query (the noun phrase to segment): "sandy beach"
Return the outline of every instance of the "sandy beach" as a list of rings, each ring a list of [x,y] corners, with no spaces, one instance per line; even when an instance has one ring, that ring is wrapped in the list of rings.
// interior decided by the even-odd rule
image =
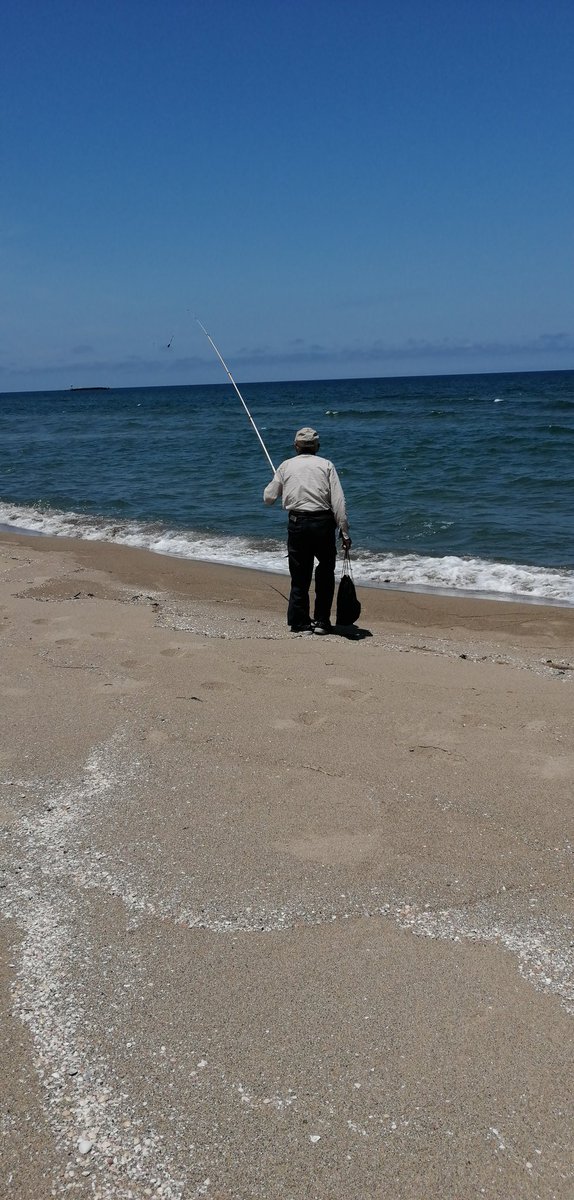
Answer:
[[[291,637],[285,623],[288,577],[164,557],[111,544],[2,534],[0,538],[0,625],[3,647],[0,791],[3,825],[2,923],[3,1193],[12,1200],[47,1200],[52,1197],[187,1200],[362,1200],[571,1199],[574,1194],[573,692],[574,609],[364,589],[361,639]]]

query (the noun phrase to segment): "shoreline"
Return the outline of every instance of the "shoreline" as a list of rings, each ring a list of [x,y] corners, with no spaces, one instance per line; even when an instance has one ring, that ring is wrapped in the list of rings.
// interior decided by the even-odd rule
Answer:
[[[446,585],[416,584],[363,580],[356,583],[357,588],[379,591],[384,591],[433,596],[439,598],[466,599],[506,604],[512,603],[570,610],[574,611],[574,600],[569,601],[558,598],[533,596],[523,593],[500,592],[495,590],[447,587]],[[275,575],[281,578],[289,578],[289,571],[245,563],[234,563],[214,558],[194,557],[175,552],[142,546],[130,546],[124,543],[95,538],[74,537],[64,534],[55,534],[0,523],[0,537],[6,534],[27,539],[39,538],[43,541],[50,538],[57,542],[78,542],[111,546],[131,550],[139,550],[159,556],[184,562],[190,562]],[[541,568],[551,570],[558,568]]]
[[[56,559],[58,580],[52,597],[50,587],[39,588],[38,599],[75,600],[77,577],[93,576],[96,597],[119,599],[132,589],[136,597],[147,596],[179,613],[180,628],[199,631],[221,626],[221,637],[251,636],[290,640],[292,636],[286,622],[290,576],[268,571],[163,554],[152,550],[108,542],[58,536],[0,533],[0,550],[3,544],[28,549],[35,555]],[[510,660],[536,670],[553,673],[552,663],[570,679],[574,626],[574,607],[472,597],[465,593],[447,596],[390,587],[356,586],[363,609],[357,627],[360,638],[369,638],[369,644],[400,648],[417,648],[412,636],[424,638],[422,649],[480,660],[485,654],[494,661]]]
[[[36,552],[59,552],[77,557],[82,563],[113,572],[117,571],[120,579],[135,580],[143,585],[147,576],[156,579],[161,587],[189,593],[198,585],[202,600],[208,600],[210,585],[215,587],[215,600],[226,584],[245,578],[244,592],[250,596],[261,591],[258,602],[262,603],[262,588],[272,588],[275,581],[280,580],[286,585],[285,597],[289,589],[289,572],[269,571],[256,566],[231,564],[161,552],[151,549],[112,542],[24,531],[0,530],[0,541],[33,547]],[[376,620],[404,621],[417,620],[417,612],[424,623],[445,625],[449,618],[464,621],[466,606],[477,605],[487,625],[496,628],[497,609],[505,609],[500,622],[501,627],[508,627],[508,616],[515,616],[518,624],[532,619],[533,611],[548,609],[556,622],[558,613],[563,617],[565,628],[571,625],[574,633],[574,606],[524,597],[514,598],[505,594],[486,595],[454,589],[450,592],[423,586],[414,588],[391,584],[374,584],[369,582],[356,585],[358,592]]]

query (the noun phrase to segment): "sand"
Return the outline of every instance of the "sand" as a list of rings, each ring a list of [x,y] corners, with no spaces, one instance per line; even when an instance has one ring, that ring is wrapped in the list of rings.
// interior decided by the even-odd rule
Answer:
[[[286,577],[182,561],[104,544],[0,534],[0,627],[3,645],[0,794],[3,822],[2,926],[3,1192],[13,1200],[55,1197],[310,1200],[574,1197],[573,744],[574,610],[366,589],[362,591],[364,640],[291,637],[285,625]]]

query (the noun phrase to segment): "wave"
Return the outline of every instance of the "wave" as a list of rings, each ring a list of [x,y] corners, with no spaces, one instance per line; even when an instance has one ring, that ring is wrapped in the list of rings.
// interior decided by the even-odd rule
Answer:
[[[574,570],[489,561],[472,557],[446,556],[438,557],[378,552],[359,549],[352,554],[356,583],[372,586],[453,594],[465,593],[501,599],[525,600],[569,606],[574,606]],[[159,524],[125,520],[116,520],[63,511],[0,503],[0,528],[48,536],[63,536],[114,543],[179,557],[260,569],[276,573],[287,573],[285,544],[283,540],[242,537],[192,529],[170,529]]]
[[[562,410],[572,412],[574,405],[574,396],[570,397],[550,398],[544,397],[538,402],[541,407],[544,406],[554,410]]]
[[[323,415],[331,417],[338,417],[356,419],[374,420],[386,417],[392,417],[396,416],[396,411],[392,407],[369,409],[346,408],[344,409],[326,409]]]

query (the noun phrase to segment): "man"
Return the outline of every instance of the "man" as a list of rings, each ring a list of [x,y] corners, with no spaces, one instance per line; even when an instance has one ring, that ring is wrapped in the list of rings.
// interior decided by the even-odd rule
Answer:
[[[345,552],[351,547],[344,494],[334,464],[318,454],[320,445],[318,432],[306,426],[296,433],[294,443],[296,457],[281,462],[272,481],[265,489],[263,497],[265,503],[271,506],[280,495],[283,508],[289,512],[288,535],[288,554],[291,585],[288,612],[288,622],[294,634],[327,634],[331,632],[330,617],[335,588],[336,532],[338,527]],[[314,621],[310,619],[309,593],[315,558],[318,563],[315,574]]]

